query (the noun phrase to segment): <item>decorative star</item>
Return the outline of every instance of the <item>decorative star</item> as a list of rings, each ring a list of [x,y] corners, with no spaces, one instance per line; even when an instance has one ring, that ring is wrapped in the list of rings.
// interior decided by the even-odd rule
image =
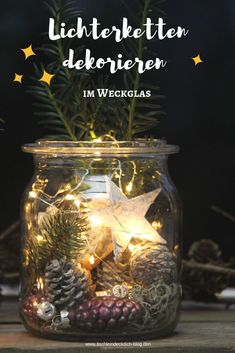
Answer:
[[[193,62],[194,60],[195,66],[196,66],[201,63],[203,63],[203,61],[202,61],[199,53],[197,56],[192,58]]]
[[[13,81],[14,82],[22,83],[22,81],[23,75],[18,75],[20,74],[15,73],[15,77]]]
[[[144,194],[129,200],[124,194],[122,199],[115,202],[110,206],[104,208],[92,209],[92,217],[100,223],[98,226],[103,227],[109,227],[112,231],[115,257],[118,258],[121,253],[126,249],[131,239],[135,237],[163,244],[167,243],[166,242],[147,220],[145,216],[148,210],[161,191],[161,189],[157,189],[149,193]],[[94,228],[94,232],[97,231],[97,224]]]
[[[45,82],[46,83],[50,86],[52,78],[56,75],[48,73],[46,70],[44,70],[43,75],[40,80],[41,82]]]
[[[32,47],[32,43],[29,47],[22,49],[21,49],[23,52],[25,56],[25,60],[26,60],[30,57],[35,55],[37,54],[33,51]]]

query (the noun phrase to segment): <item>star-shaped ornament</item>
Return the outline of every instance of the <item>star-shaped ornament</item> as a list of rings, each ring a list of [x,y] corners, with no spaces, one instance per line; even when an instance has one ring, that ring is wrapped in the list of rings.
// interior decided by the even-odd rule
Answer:
[[[14,82],[22,83],[22,81],[23,75],[18,75],[20,74],[15,73],[15,77],[13,81]]]
[[[33,51],[32,46],[32,44],[28,47],[20,50],[24,51],[23,52],[25,56],[25,60],[27,60],[29,57],[34,56],[37,54]]]
[[[145,216],[150,207],[161,191],[160,188],[153,191],[131,199],[128,199],[120,190],[121,200],[113,201],[110,206],[102,208],[96,208],[92,210],[91,220],[92,220],[94,224],[93,231],[97,233],[97,228],[103,228],[103,227],[111,229],[114,246],[114,250],[115,258],[118,258],[121,253],[125,251],[130,241],[133,237],[156,242],[162,244],[166,244],[166,242],[147,220]],[[117,192],[117,186],[110,181],[111,191]]]
[[[43,72],[43,74],[40,80],[42,82],[44,82],[47,83],[50,87],[51,81],[55,75],[53,74],[48,73],[45,69]]]
[[[192,58],[193,62],[194,60],[195,66],[196,66],[201,63],[203,63],[202,59],[201,58],[199,53],[197,56]]]

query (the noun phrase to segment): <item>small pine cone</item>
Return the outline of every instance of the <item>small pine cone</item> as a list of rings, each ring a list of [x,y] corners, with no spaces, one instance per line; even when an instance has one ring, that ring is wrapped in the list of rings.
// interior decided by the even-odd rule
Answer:
[[[216,301],[216,294],[221,292],[229,286],[230,281],[229,276],[215,273],[211,273],[206,271],[202,271],[195,269],[187,268],[187,266],[183,266],[181,279],[183,290],[183,295],[184,299],[189,300],[203,301],[205,302]]]
[[[91,280],[89,276],[87,271],[82,268],[79,264],[75,267],[75,265],[66,261],[66,258],[62,258],[61,260],[53,260],[48,264],[46,268],[45,279],[48,297],[49,301],[57,307],[64,308],[73,306],[76,302],[77,304],[89,296],[91,287]]]
[[[147,242],[143,244],[138,246],[133,250],[130,261],[130,272],[133,279],[135,281],[138,283],[143,284],[148,286],[155,283],[160,280],[163,280],[164,282],[169,284],[173,282],[177,279],[177,269],[176,262],[173,255],[165,245],[158,244],[151,242]]]
[[[211,263],[218,264],[222,262],[221,256],[221,252],[219,247],[216,243],[209,239],[203,239],[201,240],[193,243],[189,250],[188,255],[189,259],[202,263]]]
[[[143,315],[143,310],[141,306],[137,303],[128,299],[120,299],[113,297],[98,297],[79,305],[76,309],[72,308],[69,311],[68,318],[70,321],[71,326],[81,329],[89,331],[93,330],[94,331],[99,330],[112,329],[112,330],[124,327],[131,323],[138,323],[142,321]]]
[[[101,290],[101,291],[109,289],[112,289],[115,285],[120,284],[120,285],[125,282],[130,283],[131,279],[129,273],[129,269],[125,266],[117,262],[116,264],[113,260],[109,260],[107,261],[102,263],[102,265],[97,268],[97,272],[96,275],[97,279],[96,286],[97,290]]]

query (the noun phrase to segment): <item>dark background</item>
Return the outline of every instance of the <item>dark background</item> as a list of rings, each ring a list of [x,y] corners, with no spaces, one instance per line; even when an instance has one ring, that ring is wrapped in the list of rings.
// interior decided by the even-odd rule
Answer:
[[[234,197],[233,193],[234,171],[235,65],[235,0],[195,0],[170,0],[162,5],[167,14],[168,27],[183,26],[190,30],[189,36],[181,40],[170,40],[159,43],[157,49],[159,57],[166,58],[169,62],[166,69],[159,71],[154,79],[161,87],[167,98],[164,106],[168,116],[162,119],[158,129],[152,132],[157,137],[166,137],[169,142],[180,145],[182,153],[170,159],[170,173],[181,195],[184,209],[184,237],[185,251],[193,240],[209,237],[218,242],[226,256],[234,255],[235,236],[233,223],[210,209],[213,204],[231,213],[234,212]],[[25,62],[23,54],[18,48],[25,48],[32,42],[35,48],[40,42],[39,33],[47,31],[48,15],[41,0],[1,1],[0,20],[1,51],[0,64],[0,117],[6,121],[5,130],[0,132],[1,169],[0,178],[1,192],[0,213],[1,217],[0,230],[2,230],[14,221],[18,216],[21,195],[32,174],[33,166],[31,156],[21,153],[21,145],[43,136],[45,132],[37,124],[37,120],[33,115],[32,98],[24,92],[32,69],[33,58]],[[99,17],[101,22],[114,21],[120,18],[120,0],[76,0],[84,9],[84,16]],[[13,83],[15,72],[25,74],[23,85]],[[190,58],[197,55],[199,52],[204,62],[196,67]]]

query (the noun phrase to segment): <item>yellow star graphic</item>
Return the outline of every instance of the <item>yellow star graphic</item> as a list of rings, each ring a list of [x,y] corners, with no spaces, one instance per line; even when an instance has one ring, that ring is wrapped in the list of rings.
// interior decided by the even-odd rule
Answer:
[[[54,74],[50,74],[45,70],[44,69],[43,75],[40,80],[41,81],[46,83],[50,86],[51,81],[54,76],[55,76]]]
[[[25,56],[25,60],[26,60],[30,57],[35,55],[37,54],[33,51],[32,47],[32,43],[29,47],[22,49],[21,49],[23,52]]]
[[[20,74],[15,73],[15,77],[13,82],[23,83],[22,82],[23,75],[18,75]]]
[[[195,66],[196,66],[201,63],[203,63],[203,61],[202,61],[199,53],[197,56],[192,58],[193,62],[194,60]]]

